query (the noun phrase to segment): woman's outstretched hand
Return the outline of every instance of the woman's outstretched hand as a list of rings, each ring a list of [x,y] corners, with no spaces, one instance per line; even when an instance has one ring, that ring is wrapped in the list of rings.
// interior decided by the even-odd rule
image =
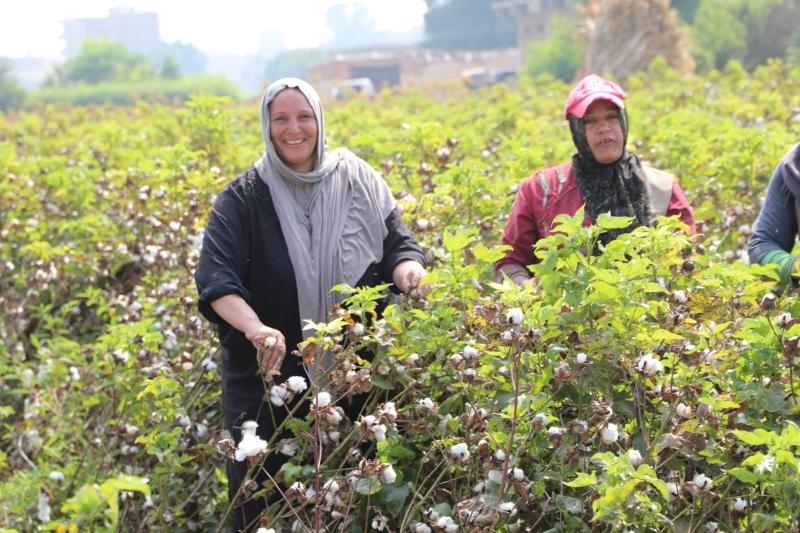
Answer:
[[[393,281],[400,291],[413,298],[419,299],[426,297],[432,288],[430,285],[420,285],[427,272],[421,264],[413,260],[407,260],[400,263],[394,268],[393,275]]]
[[[246,338],[253,343],[257,350],[257,360],[262,373],[269,382],[275,376],[280,375],[282,363],[286,353],[285,339],[283,335],[279,330],[260,324],[258,327],[250,331],[245,331]]]

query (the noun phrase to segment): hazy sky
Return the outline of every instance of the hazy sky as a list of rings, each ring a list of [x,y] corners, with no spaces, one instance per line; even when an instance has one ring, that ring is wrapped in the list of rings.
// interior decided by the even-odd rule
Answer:
[[[260,32],[281,31],[286,48],[310,47],[327,42],[333,37],[325,25],[325,15],[328,8],[336,4],[352,4],[355,0],[232,0],[214,1],[192,0],[0,0],[0,56],[19,57],[30,55],[40,57],[59,57],[63,51],[62,28],[61,21],[66,19],[102,17],[107,16],[111,7],[126,7],[141,11],[154,11],[158,13],[161,38],[167,42],[180,41],[193,44],[205,51],[247,54],[258,52]],[[423,17],[427,8],[424,0],[362,0],[380,31],[403,32],[423,24]]]

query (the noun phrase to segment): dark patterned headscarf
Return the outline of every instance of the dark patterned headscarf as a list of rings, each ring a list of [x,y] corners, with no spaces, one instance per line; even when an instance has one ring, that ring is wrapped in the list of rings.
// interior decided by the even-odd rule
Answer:
[[[623,136],[623,153],[617,161],[609,164],[602,164],[596,160],[587,139],[584,120],[572,114],[567,115],[573,142],[578,151],[573,157],[573,172],[585,202],[586,210],[592,222],[596,222],[598,216],[604,212],[612,215],[634,217],[633,221],[627,228],[608,230],[600,236],[600,241],[605,245],[620,235],[632,231],[636,226],[649,225],[650,217],[649,201],[645,181],[645,175],[638,157],[627,150],[628,122],[626,111],[617,107]]]

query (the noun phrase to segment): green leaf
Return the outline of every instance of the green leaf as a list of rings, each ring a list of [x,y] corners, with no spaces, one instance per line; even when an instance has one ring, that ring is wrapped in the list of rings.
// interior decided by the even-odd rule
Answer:
[[[563,483],[567,486],[574,488],[578,488],[583,487],[592,486],[597,484],[597,478],[595,472],[591,472],[591,474],[580,472],[573,481]]]
[[[607,229],[622,229],[627,228],[631,223],[634,217],[626,217],[612,216],[607,213],[598,215],[596,223],[600,228]]]
[[[398,516],[403,511],[406,501],[410,494],[409,484],[394,483],[389,485],[385,485],[381,491],[372,499],[375,503],[392,516]]]
[[[456,233],[445,233],[443,237],[444,246],[448,252],[453,253],[461,250],[467,247],[474,239],[474,231],[463,231]]]
[[[366,495],[370,495],[378,493],[382,489],[383,485],[378,479],[369,477],[359,479],[356,485],[355,489],[359,494]]]
[[[735,430],[733,432],[737,438],[746,444],[751,446],[768,445],[777,442],[778,436],[773,432],[769,432],[760,428],[758,428],[753,431]]]
[[[486,247],[483,243],[479,242],[472,249],[473,254],[477,260],[488,263],[493,263],[505,256],[506,251],[510,250],[512,246],[505,245],[497,246],[490,249]]]
[[[759,475],[747,469],[739,467],[733,467],[735,468],[728,469],[727,472],[743,483],[754,484],[758,482],[762,478]]]

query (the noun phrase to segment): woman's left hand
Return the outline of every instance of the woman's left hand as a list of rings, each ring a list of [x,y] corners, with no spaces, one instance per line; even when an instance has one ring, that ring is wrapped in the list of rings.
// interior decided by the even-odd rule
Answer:
[[[413,260],[407,260],[400,263],[394,268],[393,275],[393,281],[400,291],[414,298],[424,298],[430,291],[432,287],[429,285],[420,285],[421,281],[428,273],[421,264]]]

